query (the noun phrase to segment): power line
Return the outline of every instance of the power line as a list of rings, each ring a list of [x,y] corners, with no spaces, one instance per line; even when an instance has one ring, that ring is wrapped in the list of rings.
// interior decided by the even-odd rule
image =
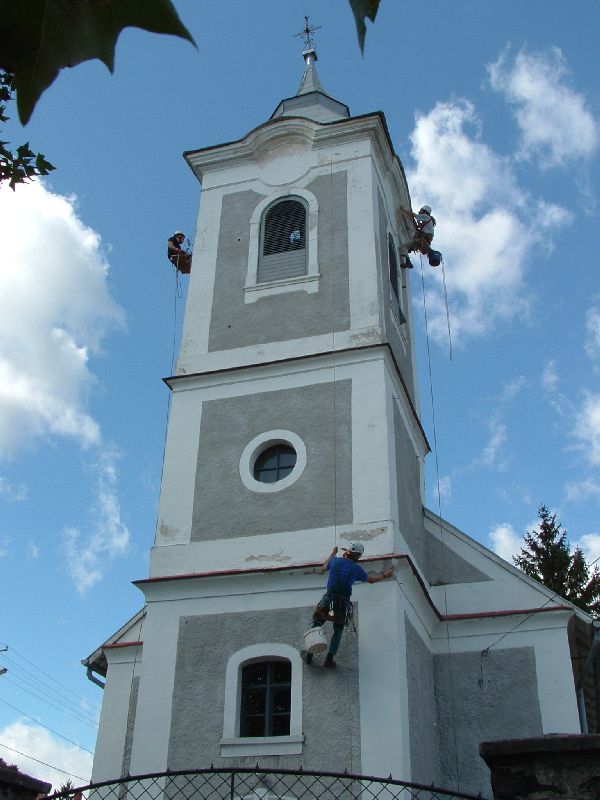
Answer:
[[[78,779],[85,782],[88,779],[86,779],[50,764],[47,763],[30,755],[10,747],[0,742],[0,746],[10,751],[18,754],[57,771],[70,776]]]
[[[23,680],[20,676],[14,677],[7,676],[3,679],[7,682],[12,684],[22,691],[27,693],[36,699],[41,701],[56,709],[78,722],[86,724],[97,728],[99,723],[77,710],[75,711],[59,701],[55,702],[49,697],[42,694],[34,688],[29,688],[22,682]]]
[[[46,729],[58,737],[93,755],[93,752],[75,742],[47,726],[37,720],[11,704],[2,698],[0,698],[0,701],[11,708],[32,721],[35,724],[40,726]]]
[[[88,701],[80,695],[74,692],[68,687],[61,683],[43,670],[35,663],[23,655],[13,647],[9,647],[10,652],[17,656],[39,672],[53,683],[59,686],[78,701],[82,701],[99,712],[99,707]],[[25,668],[20,666],[19,668],[27,671]],[[4,656],[6,659],[8,656]]]

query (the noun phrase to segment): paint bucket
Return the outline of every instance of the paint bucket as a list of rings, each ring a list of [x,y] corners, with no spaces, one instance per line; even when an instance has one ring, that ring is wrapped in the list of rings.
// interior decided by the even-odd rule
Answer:
[[[308,629],[304,635],[305,648],[307,652],[314,655],[325,650],[328,646],[328,642],[326,634],[322,626],[318,626]]]

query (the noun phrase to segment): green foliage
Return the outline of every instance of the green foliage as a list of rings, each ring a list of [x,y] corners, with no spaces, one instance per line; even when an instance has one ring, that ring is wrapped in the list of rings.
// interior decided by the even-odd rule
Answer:
[[[349,0],[350,5],[354,15],[359,43],[360,49],[364,54],[364,48],[366,32],[365,18],[369,18],[373,23],[374,21],[380,4],[380,0]]]
[[[28,142],[19,146],[14,153],[8,149],[8,142],[0,141],[0,183],[7,181],[11,189],[15,189],[16,184],[25,182],[39,175],[46,175],[55,168],[45,157],[42,153],[35,153],[31,150]],[[9,118],[5,115],[6,105],[12,98],[14,87],[13,76],[9,73],[0,71],[0,124],[6,122]]]
[[[513,557],[514,564],[529,576],[539,581],[552,591],[568,600],[585,611],[595,616],[600,616],[600,573],[596,567],[591,571],[579,546],[572,553],[567,537],[566,531],[561,532],[561,524],[556,522],[556,514],[550,514],[547,506],[543,505],[538,509],[539,529],[524,534],[525,545],[518,556]]]
[[[27,123],[41,94],[51,85],[62,68],[74,66],[87,60],[98,58],[113,72],[115,47],[119,35],[125,27],[133,26],[152,32],[176,35],[195,43],[190,33],[180,20],[171,0],[26,0],[0,0],[0,68],[14,75],[19,117],[23,125]]]

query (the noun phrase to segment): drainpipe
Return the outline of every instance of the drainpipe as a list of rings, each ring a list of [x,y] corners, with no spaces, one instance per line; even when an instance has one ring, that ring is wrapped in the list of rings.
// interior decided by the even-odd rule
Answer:
[[[103,689],[105,688],[105,683],[103,682],[93,674],[92,668],[88,665],[86,673],[87,677],[89,680]]]
[[[576,687],[577,702],[578,708],[581,732],[583,734],[588,734],[588,729],[584,695],[584,683],[588,673],[592,667],[600,646],[600,620],[594,620],[591,624],[594,634],[592,644]]]

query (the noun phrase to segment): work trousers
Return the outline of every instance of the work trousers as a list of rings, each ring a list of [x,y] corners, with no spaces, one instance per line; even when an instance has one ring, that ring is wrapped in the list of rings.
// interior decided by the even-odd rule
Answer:
[[[334,656],[338,651],[344,629],[347,623],[351,609],[351,602],[349,598],[344,597],[328,592],[326,592],[321,599],[315,608],[312,619],[312,627],[321,627],[329,620],[333,623],[333,633],[329,647],[329,654]]]

